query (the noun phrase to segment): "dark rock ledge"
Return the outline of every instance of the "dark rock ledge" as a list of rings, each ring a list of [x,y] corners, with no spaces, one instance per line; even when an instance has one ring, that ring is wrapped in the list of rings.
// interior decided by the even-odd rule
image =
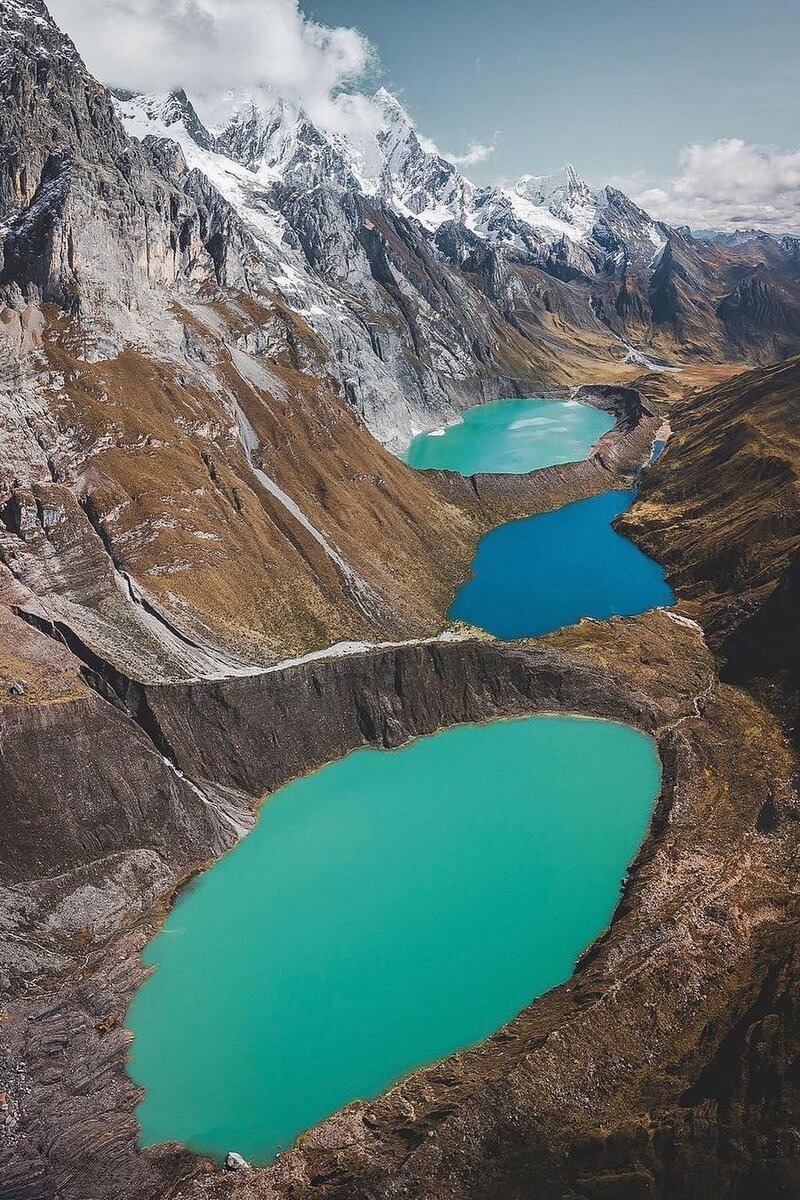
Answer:
[[[693,1197],[796,1194],[797,1068],[787,1048],[798,1029],[795,952],[797,824],[791,760],[774,720],[742,693],[717,683],[712,660],[696,629],[657,612],[634,620],[582,624],[536,643],[438,642],[313,662],[247,679],[128,690],[112,703],[89,691],[61,702],[12,708],[4,715],[0,804],[4,870],[4,991],[0,1087],[9,1097],[0,1142],[0,1195],[6,1200],[93,1200],[229,1194],[244,1197],[447,1197]],[[584,957],[571,981],[537,1001],[484,1044],[415,1074],[372,1103],[352,1105],[309,1133],[271,1168],[227,1175],[176,1145],[136,1151],[135,1090],[124,1074],[126,1008],[144,973],[139,956],[178,884],[230,846],[259,796],[357,745],[391,746],[452,723],[539,711],[578,712],[629,721],[656,737],[664,767],[663,789],[648,836],[633,866],[611,928]]]

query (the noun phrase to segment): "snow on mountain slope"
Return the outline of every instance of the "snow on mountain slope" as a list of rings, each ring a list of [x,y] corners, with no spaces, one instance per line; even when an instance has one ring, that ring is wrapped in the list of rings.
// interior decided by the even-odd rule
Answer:
[[[308,189],[325,185],[380,198],[402,216],[413,218],[431,233],[447,221],[456,220],[486,240],[536,255],[565,241],[588,248],[585,255],[577,249],[559,251],[579,270],[590,273],[615,239],[604,216],[613,202],[613,189],[592,190],[570,164],[550,176],[525,175],[513,185],[479,189],[424,141],[401,103],[383,87],[372,98],[376,125],[345,135],[315,127],[298,103],[265,91],[229,98],[227,119],[211,133],[205,128],[182,91],[166,97],[123,96],[119,109],[129,131],[140,137],[149,132],[178,139],[193,166],[197,157],[188,142],[216,155],[210,167],[228,177],[227,193],[215,173],[214,181],[232,201],[230,177],[246,185],[281,183],[291,187]],[[666,240],[646,214],[640,214],[630,223],[633,240],[651,240],[657,250]],[[222,160],[233,161],[248,172],[242,176]],[[263,208],[263,195],[249,207]]]
[[[313,187],[325,181],[345,189],[356,190],[361,185],[351,168],[348,147],[335,135],[324,132],[313,125],[297,101],[280,97],[268,90],[233,98],[230,115],[216,134],[215,149],[236,160],[255,173],[261,182],[280,181],[296,187]]]
[[[382,87],[373,97],[382,114],[382,125],[376,136],[384,162],[380,184],[380,195],[406,215],[414,215],[427,229],[434,230],[445,220],[463,220],[471,206],[476,189],[453,165],[436,153],[424,147],[410,118],[398,100]]]
[[[291,186],[309,188],[326,184],[384,199],[404,215],[413,216],[432,231],[445,220],[462,218],[476,189],[449,162],[425,148],[402,104],[383,88],[372,99],[373,123],[366,122],[346,135],[315,127],[297,101],[284,99],[268,91],[229,97],[229,114],[215,134],[214,149],[239,161],[263,182],[280,181]]]
[[[237,160],[265,183],[278,180],[290,186],[310,188],[325,184],[379,198],[403,216],[415,219],[431,234],[447,221],[457,220],[486,240],[542,257],[542,248],[552,249],[565,241],[574,245],[558,251],[576,270],[592,273],[597,263],[605,260],[611,242],[619,242],[619,218],[610,223],[605,217],[620,194],[609,188],[593,190],[571,165],[549,176],[524,175],[513,185],[479,189],[418,133],[410,116],[396,97],[381,87],[371,100],[376,121],[346,135],[315,127],[298,104],[264,92],[233,99],[231,114],[215,137],[215,149]],[[641,244],[649,239],[658,250],[666,240],[648,216],[628,202],[629,233],[637,245],[637,257],[642,258]]]
[[[592,230],[603,202],[602,196],[594,192],[569,163],[561,171],[545,176],[523,175],[509,192],[516,214],[535,227],[549,228],[552,219],[552,228],[575,240],[582,240]]]
[[[231,157],[216,151],[216,138],[205,128],[184,92],[178,91],[165,96],[149,96],[119,92],[114,97],[115,108],[128,134],[141,140],[150,137],[172,140],[180,146],[189,168],[201,170],[245,221],[265,253],[267,265],[273,268],[273,279],[279,279],[287,257],[285,242],[289,230],[278,212],[266,202],[263,187],[254,172]]]
[[[645,272],[664,240],[648,216],[611,188],[594,193],[571,166],[548,177],[524,176],[515,186],[478,189],[419,135],[401,103],[383,88],[372,99],[373,124],[361,122],[358,133],[343,134],[315,127],[299,104],[264,90],[225,98],[223,119],[204,124],[183,91],[160,97],[118,93],[116,106],[127,132],[138,138],[171,139],[179,144],[189,168],[203,172],[237,212],[260,247],[267,278],[329,348],[329,368],[355,408],[382,442],[398,449],[418,428],[453,414],[453,397],[461,397],[484,371],[496,369],[489,350],[498,338],[492,327],[512,303],[520,302],[529,284],[511,280],[505,263],[532,267],[564,282],[624,276],[629,261]],[[478,237],[497,258],[490,285],[478,307],[471,289],[447,275],[455,263],[442,248],[452,240],[438,234],[451,226]],[[597,312],[588,306],[573,316],[583,328],[598,325]],[[534,281],[525,305],[539,305],[543,289]],[[451,281],[431,283],[431,271]],[[395,214],[406,224],[392,225],[389,214]],[[420,274],[420,266],[428,255],[432,263]]]
[[[520,196],[529,201],[534,205],[547,207],[551,212],[569,219],[569,214],[579,207],[597,207],[597,197],[571,164],[567,164],[559,171],[546,176],[523,175],[515,185],[513,190]]]
[[[348,187],[326,177],[324,166],[336,146],[311,126],[298,107],[280,103],[254,113],[252,103],[241,102],[219,135],[206,129],[183,92],[162,97],[118,93],[114,104],[127,132],[138,139],[167,139],[178,144],[189,168],[203,172],[237,212],[260,248],[266,281],[279,291],[287,305],[318,335],[328,352],[327,369],[375,436],[386,445],[399,450],[427,423],[450,419],[456,412],[431,363],[408,362],[414,336],[399,324],[397,305],[374,277],[373,267],[358,235],[363,223],[351,200],[363,191],[355,181]],[[451,334],[437,329],[431,319],[425,358],[445,353]],[[468,365],[451,352],[450,370],[468,376]],[[220,151],[222,144],[236,150],[250,166]],[[424,298],[415,296],[414,308],[425,308]],[[292,183],[282,177],[280,167],[288,168]],[[410,284],[402,284],[409,294],[415,295]]]
[[[506,243],[524,251],[540,246],[550,246],[562,239],[577,243],[585,239],[597,216],[597,207],[592,211],[591,219],[577,226],[572,221],[554,213],[545,205],[535,204],[512,188],[488,188],[479,193],[474,204],[465,221],[467,227],[485,239],[499,244]]]

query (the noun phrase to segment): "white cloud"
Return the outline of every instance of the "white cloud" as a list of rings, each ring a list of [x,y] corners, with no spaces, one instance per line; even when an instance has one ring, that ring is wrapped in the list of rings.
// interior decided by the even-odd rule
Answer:
[[[360,136],[374,134],[381,121],[381,110],[369,97],[351,89],[378,68],[377,50],[358,29],[326,26],[307,19],[296,0],[47,0],[55,21],[71,36],[91,72],[109,86],[161,93],[183,86],[208,124],[222,124],[236,98],[225,95],[231,92],[260,94],[262,89],[300,102],[313,122],[329,131]],[[472,141],[463,155],[440,152],[429,139],[419,138],[426,147],[459,167],[482,163],[495,148]]]
[[[629,181],[632,199],[656,218],[675,224],[688,224],[695,228],[731,229],[757,227],[773,232],[800,232],[800,149],[786,150],[752,144],[737,138],[728,138],[705,145],[693,144],[680,155],[681,171],[674,181],[645,187],[641,179]]]
[[[357,29],[324,26],[306,19],[296,0],[49,0],[53,17],[75,42],[91,71],[107,85],[161,93],[182,85],[192,97],[210,100],[232,87],[247,89],[265,86],[302,102],[312,119],[330,128],[345,127],[350,120],[363,121],[366,101],[362,96],[335,97],[338,89],[359,79],[376,64],[376,54],[371,44]]]
[[[471,141],[466,152],[462,154],[455,154],[440,150],[432,140],[418,133],[418,137],[421,145],[428,153],[435,154],[458,167],[466,167],[475,165],[484,161],[496,150],[494,144],[487,145]]]
[[[494,145],[487,145],[475,142],[470,142],[467,151],[461,155],[445,154],[444,157],[453,164],[460,167],[466,167],[475,165],[486,160],[496,150]]]

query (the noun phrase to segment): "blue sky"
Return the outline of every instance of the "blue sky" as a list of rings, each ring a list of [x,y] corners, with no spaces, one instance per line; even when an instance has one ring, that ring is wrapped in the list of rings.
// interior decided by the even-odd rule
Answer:
[[[470,140],[495,144],[495,153],[469,172],[479,182],[529,171],[545,173],[569,160],[595,184],[610,177],[643,175],[650,181],[667,179],[675,172],[679,152],[691,143],[733,138],[791,149],[800,143],[800,5],[797,0],[661,0],[572,1],[568,4],[532,0],[401,0],[308,0],[306,14],[324,23],[359,27],[379,50],[386,85],[398,92],[424,131],[446,150],[459,154]]]

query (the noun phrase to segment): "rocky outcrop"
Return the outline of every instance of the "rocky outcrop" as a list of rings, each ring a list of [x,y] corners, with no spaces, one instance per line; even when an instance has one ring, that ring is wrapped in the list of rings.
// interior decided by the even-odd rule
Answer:
[[[744,348],[758,348],[766,361],[778,360],[797,351],[797,338],[800,333],[800,282],[788,280],[760,264],[755,270],[745,276],[719,304],[717,311],[731,338]]]
[[[672,229],[669,233],[667,245],[654,264],[647,291],[652,321],[651,345],[666,352],[678,341],[686,358],[743,360],[768,364],[797,351],[797,266],[790,239],[782,240],[765,235],[728,242],[709,242]]]
[[[157,285],[169,286],[180,280],[240,284],[246,275],[246,259],[254,249],[224,200],[196,178],[184,185],[185,167],[165,178],[145,147],[132,144],[119,123],[110,95],[86,71],[71,42],[58,30],[41,0],[26,0],[25,4],[3,3],[4,58],[0,75],[0,141],[5,151],[0,169],[0,209],[6,222],[0,286],[19,289],[27,298],[54,302],[71,312],[113,327],[112,307],[140,308],[142,291]]]

